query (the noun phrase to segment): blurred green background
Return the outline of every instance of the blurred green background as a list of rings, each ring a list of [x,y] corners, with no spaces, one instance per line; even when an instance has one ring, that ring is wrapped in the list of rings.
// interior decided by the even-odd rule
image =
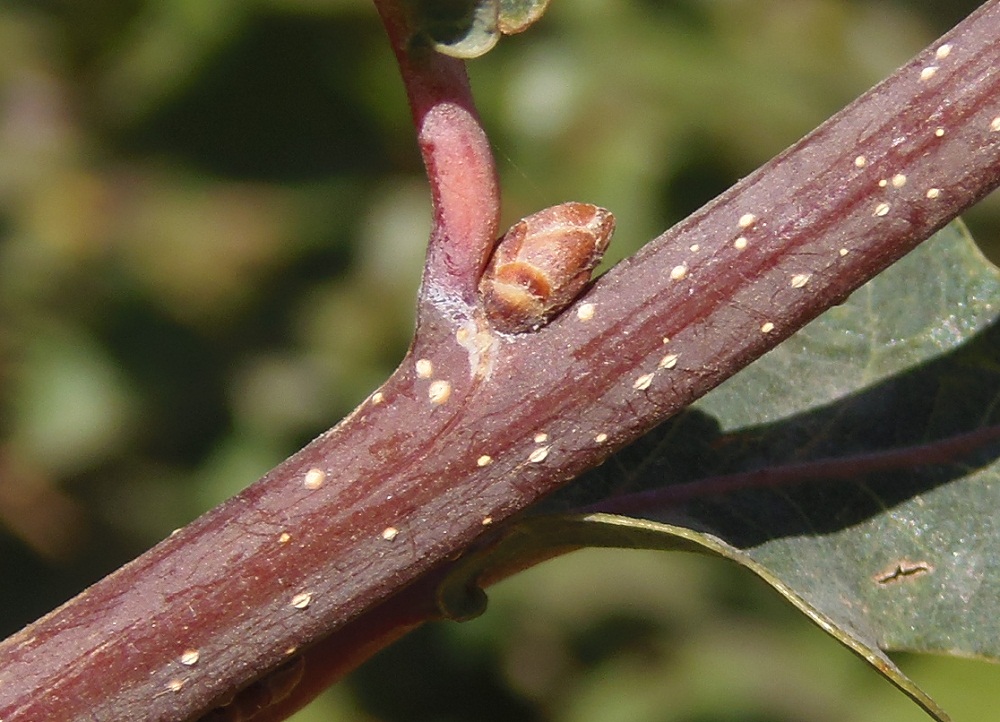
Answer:
[[[407,347],[429,218],[429,200],[399,79],[372,6],[360,0],[1,0],[0,25],[0,633],[10,634],[243,487],[350,410],[389,374]],[[609,206],[619,219],[609,261],[623,257],[772,156],[872,85],[977,6],[978,2],[917,0],[557,0],[542,23],[470,65],[504,183],[504,224],[552,203],[573,199]],[[490,611],[474,623],[427,626],[377,657],[295,720],[647,722],[921,721],[921,711],[748,575],[717,561],[652,553],[592,551],[543,565],[492,589]],[[994,718],[1000,703],[1000,670],[982,663],[912,657],[902,665],[962,722]],[[988,243],[1000,238],[1000,201],[995,194],[967,217],[975,237]]]

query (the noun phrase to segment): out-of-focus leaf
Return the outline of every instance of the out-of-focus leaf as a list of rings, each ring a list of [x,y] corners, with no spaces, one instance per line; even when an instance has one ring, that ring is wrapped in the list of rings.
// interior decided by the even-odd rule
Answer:
[[[1000,274],[983,259],[961,225],[954,225],[720,388],[688,412],[632,445],[550,501],[548,511],[597,510],[629,515],[535,520],[516,530],[462,582],[454,582],[443,591],[445,606],[457,602],[473,576],[487,580],[579,546],[619,546],[706,551],[739,562],[766,580],[820,626],[873,665],[938,719],[947,718],[932,700],[903,675],[882,650],[907,650],[1000,660],[1000,559],[995,511],[1000,505],[1000,327],[997,323]]]
[[[428,39],[436,50],[449,56],[466,59],[482,56],[494,47],[501,36],[523,32],[542,17],[550,0],[415,0],[412,4],[412,18],[418,34]]]
[[[60,329],[32,329],[39,334],[20,361],[17,377],[12,393],[17,412],[18,425],[13,429],[12,440],[21,453],[43,460],[45,468],[52,471],[75,472],[94,464],[127,442],[135,421],[136,410],[128,383],[114,364],[91,340]]]
[[[500,31],[506,35],[515,34],[525,31],[543,15],[547,8],[550,0],[501,0],[501,5],[499,23]]]
[[[414,3],[414,21],[418,34],[426,37],[437,51],[453,57],[467,59],[481,56],[494,47],[500,37],[499,22],[500,0],[420,0]]]

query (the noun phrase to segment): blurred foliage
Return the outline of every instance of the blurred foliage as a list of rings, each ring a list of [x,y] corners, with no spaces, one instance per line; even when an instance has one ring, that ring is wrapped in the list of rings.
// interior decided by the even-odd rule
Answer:
[[[467,59],[480,57],[495,47],[501,36],[523,32],[542,17],[550,0],[400,0],[407,7],[409,23],[414,35],[410,41],[425,42],[439,52],[453,57]]]
[[[374,11],[366,0],[6,0],[0,4],[0,546],[0,621],[10,634],[254,479],[348,411],[390,373],[407,345],[429,216],[428,196],[399,79]],[[920,0],[559,0],[529,33],[507,39],[469,69],[503,175],[505,222],[569,198],[613,208],[620,223],[608,260],[621,258],[782,149],[888,73],[979,3]],[[755,722],[759,720],[918,720],[921,711],[746,576],[722,565],[675,555],[589,552],[544,565],[495,589],[491,613],[473,623],[428,627],[381,655],[299,717],[302,722],[321,719]],[[984,665],[921,659],[904,666],[959,720],[985,719],[997,707],[997,671]],[[979,241],[1000,237],[1000,202],[994,195],[966,218]]]

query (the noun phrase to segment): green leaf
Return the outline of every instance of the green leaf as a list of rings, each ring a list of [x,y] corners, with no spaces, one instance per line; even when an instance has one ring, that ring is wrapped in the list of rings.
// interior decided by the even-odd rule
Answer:
[[[550,0],[501,0],[501,6],[499,23],[501,32],[506,35],[519,33],[524,31],[541,18],[548,6]]]
[[[413,20],[418,36],[426,39],[439,52],[456,58],[469,59],[483,55],[495,46],[500,36],[499,22],[500,0],[413,0]]]
[[[448,618],[460,621],[471,619],[485,611],[487,600],[475,581],[502,569],[523,568],[555,555],[586,547],[625,548],[668,551],[684,551],[718,556],[735,562],[747,568],[773,587],[816,624],[868,662],[930,714],[942,722],[948,722],[949,717],[930,697],[900,671],[886,655],[859,637],[855,629],[841,626],[788,585],[766,565],[713,535],[701,533],[685,527],[611,514],[594,514],[574,516],[538,517],[515,526],[501,542],[491,549],[466,558],[439,589],[439,606]]]
[[[997,322],[1000,276],[980,255],[960,224],[953,224],[855,294],[708,396],[693,409],[655,430],[558,494],[546,506],[550,514],[578,510],[615,513],[536,518],[514,528],[500,544],[470,561],[442,592],[444,603],[457,604],[473,579],[488,580],[580,546],[615,546],[700,551],[733,560],[762,577],[821,627],[865,659],[940,721],[948,717],[893,664],[882,650],[907,650],[1000,660],[1000,529],[994,515],[1000,501],[1000,329]]]
[[[539,20],[546,10],[549,0],[410,0],[412,18],[418,36],[428,41],[439,52],[456,58],[469,59],[483,55],[494,47],[502,34],[508,35],[522,32]]]

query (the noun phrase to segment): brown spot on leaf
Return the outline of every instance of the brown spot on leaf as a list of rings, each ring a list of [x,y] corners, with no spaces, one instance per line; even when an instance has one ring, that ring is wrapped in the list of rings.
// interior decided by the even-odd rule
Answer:
[[[874,580],[880,585],[886,585],[908,581],[932,572],[934,567],[926,562],[920,561],[916,562],[904,559],[897,562],[889,568],[874,575]]]

